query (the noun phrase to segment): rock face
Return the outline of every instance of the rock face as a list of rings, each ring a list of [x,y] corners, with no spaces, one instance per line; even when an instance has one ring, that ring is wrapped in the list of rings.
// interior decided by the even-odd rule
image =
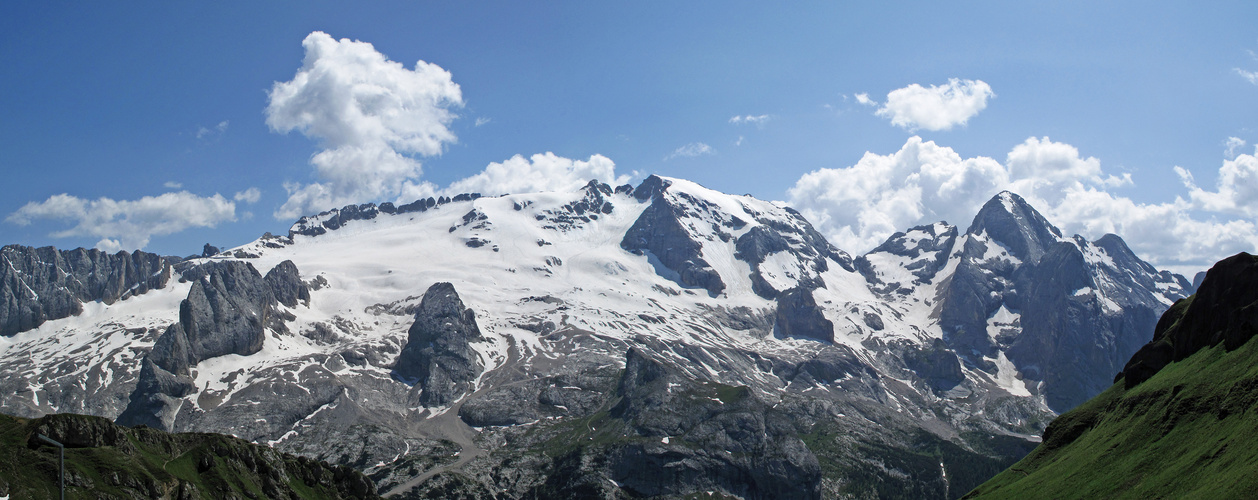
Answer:
[[[825,318],[823,313],[816,303],[811,289],[798,287],[787,291],[778,296],[778,301],[775,326],[779,334],[784,337],[810,338],[833,343],[834,327],[833,322]]]
[[[49,451],[52,447],[35,436],[42,434],[65,445],[66,492],[70,498],[152,498],[205,499],[241,498],[240,492],[255,492],[266,498],[318,498],[341,499],[379,498],[372,482],[356,470],[279,452],[274,449],[220,434],[172,434],[152,429],[120,427],[101,417],[67,414],[55,414],[28,421],[0,414],[0,429],[5,437],[0,457],[0,495],[15,498],[54,498],[58,488],[58,453]],[[183,464],[176,474],[167,465]]]
[[[484,370],[484,364],[469,343],[482,338],[473,310],[465,307],[452,284],[444,282],[432,285],[425,293],[408,334],[408,341],[398,358],[393,372],[399,379],[413,383],[422,390],[419,402],[432,406],[446,405],[459,399],[470,387],[472,381]]]
[[[701,256],[702,245],[694,240],[680,221],[689,208],[676,205],[663,196],[655,196],[652,202],[625,235],[620,245],[624,249],[640,255],[650,252],[665,268],[676,274],[676,281],[685,286],[706,289],[711,296],[718,296],[726,286],[719,273]],[[650,193],[651,189],[643,189],[649,184],[645,181],[636,192]],[[657,184],[667,190],[667,183],[661,180]]]
[[[191,368],[203,360],[228,354],[249,355],[261,350],[267,328],[283,329],[284,325],[277,312],[277,295],[272,285],[280,287],[282,292],[293,291],[291,280],[301,283],[295,267],[289,261],[267,275],[271,280],[264,279],[251,264],[240,261],[225,261],[202,264],[201,271],[205,274],[194,282],[187,298],[180,303],[180,321],[170,326],[157,340],[151,352],[144,359],[137,387],[127,408],[117,420],[122,425],[144,425],[170,431],[183,398],[194,390]]]
[[[1001,355],[1011,361],[1024,379],[1037,380],[1049,407],[1062,412],[1103,391],[1125,360],[1148,339],[1159,314],[1169,305],[1168,292],[1174,299],[1191,290],[1187,280],[1156,269],[1137,258],[1117,236],[1107,235],[1091,243],[1078,236],[1067,239],[1019,196],[1006,192],[990,200],[976,216],[959,251],[955,271],[940,293],[939,317],[945,340],[965,364],[995,375]]]
[[[310,298],[310,291],[308,287],[301,279],[300,274],[295,264],[290,260],[285,260],[270,270],[263,279],[279,303],[291,308],[296,307],[300,301],[308,304]]]
[[[743,498],[820,498],[821,466],[805,444],[795,434],[787,416],[760,401],[749,388],[698,382],[635,347],[625,355],[625,369],[614,391],[620,402],[610,409],[608,420],[597,423],[591,437],[608,444],[575,450],[556,459],[554,475],[534,492],[542,497],[571,497],[579,492],[606,490],[608,477],[623,491],[646,497],[685,497],[713,490]]]
[[[101,301],[107,304],[165,286],[171,278],[172,259],[140,251],[134,253],[122,252],[112,255],[93,249],[58,250],[52,247],[35,248],[18,245],[9,245],[0,249],[0,335],[7,336],[35,328],[47,321],[80,314],[84,302]]]
[[[1195,295],[1177,302],[1157,323],[1153,339],[1132,356],[1115,380],[1122,379],[1129,389],[1147,380],[1171,362],[1180,361],[1203,349],[1221,344],[1230,352],[1258,335],[1258,257],[1243,252],[1219,262],[1208,271]]]

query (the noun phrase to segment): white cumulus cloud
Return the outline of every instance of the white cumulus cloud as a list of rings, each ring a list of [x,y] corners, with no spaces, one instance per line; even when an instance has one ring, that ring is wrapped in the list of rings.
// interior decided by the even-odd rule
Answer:
[[[41,219],[70,221],[76,225],[68,229],[51,233],[53,237],[91,236],[100,238],[95,247],[107,251],[140,249],[147,245],[152,236],[172,234],[194,227],[215,227],[220,223],[235,220],[235,203],[218,194],[204,197],[183,191],[153,196],[146,196],[136,200],[115,200],[105,197],[89,200],[66,194],[53,195],[43,202],[30,202],[6,217],[6,222],[27,225]]]
[[[664,158],[665,161],[679,157],[695,157],[703,155],[715,154],[715,149],[705,143],[699,142],[694,143],[690,143],[680,147]]]
[[[480,173],[454,182],[441,192],[452,194],[476,192],[488,196],[541,192],[572,191],[595,179],[613,186],[629,182],[630,177],[626,175],[616,176],[614,161],[597,153],[586,160],[572,160],[549,152],[528,157],[516,155],[500,163],[491,163]]]
[[[1207,191],[1197,186],[1190,172],[1178,166],[1174,168],[1189,190],[1189,195],[1194,207],[1203,210],[1250,217],[1258,217],[1258,157],[1248,154],[1240,154],[1231,159],[1225,160],[1219,170],[1215,190]]]
[[[912,136],[899,151],[888,155],[868,153],[852,167],[819,170],[803,175],[788,192],[790,203],[798,209],[838,246],[858,254],[868,251],[895,232],[945,219],[964,230],[983,203],[1002,190],[1017,192],[1067,234],[1081,234],[1093,240],[1107,233],[1119,234],[1135,252],[1155,264],[1182,271],[1201,270],[1227,255],[1258,247],[1258,229],[1251,218],[1258,216],[1258,158],[1244,154],[1223,163],[1215,192],[1198,188],[1187,171],[1178,167],[1190,196],[1161,203],[1138,203],[1111,190],[1136,184],[1129,175],[1106,175],[1097,158],[1083,157],[1075,147],[1045,138],[1030,138],[1012,149],[1003,163],[987,157],[963,158],[951,149]],[[1196,217],[1197,210],[1209,212],[1209,218]]]
[[[890,155],[865,154],[855,165],[846,168],[820,169],[803,175],[788,192],[791,205],[798,209],[839,247],[849,251],[863,252],[873,248],[893,233],[921,223],[943,220],[964,225],[990,196],[1009,183],[1008,171],[994,159],[984,157],[964,159],[950,148],[939,146],[915,136],[910,138],[900,150]]]
[[[304,39],[304,62],[290,81],[275,83],[269,93],[266,122],[275,132],[286,133],[294,130],[319,141],[322,149],[310,159],[318,182],[285,184],[290,198],[273,214],[281,220],[346,204],[391,199],[431,189],[420,180],[422,164],[410,155],[431,156],[442,153],[444,145],[457,140],[449,125],[457,116],[450,110],[464,105],[460,87],[453,82],[451,74],[437,65],[418,60],[413,70],[386,58],[369,43],[345,39],[337,40],[317,30]]]
[[[988,84],[980,80],[964,80],[953,78],[947,84],[927,87],[915,84],[891,91],[887,96],[886,103],[875,112],[878,116],[889,119],[891,124],[910,130],[924,129],[933,131],[948,130],[957,125],[965,125],[969,119],[976,115],[986,107],[988,99],[995,95]],[[863,104],[870,104],[867,95],[863,100],[858,93],[857,100]]]

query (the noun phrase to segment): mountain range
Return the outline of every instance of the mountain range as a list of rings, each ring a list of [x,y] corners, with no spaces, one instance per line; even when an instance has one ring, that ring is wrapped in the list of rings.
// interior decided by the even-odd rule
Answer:
[[[1163,311],[1195,290],[1192,282],[1143,262],[1114,234],[1094,240],[1065,235],[1019,196],[1003,191],[985,204],[965,231],[944,222],[907,229],[859,257],[832,246],[799,212],[781,204],[717,192],[685,180],[650,176],[639,185],[614,187],[594,181],[573,192],[431,198],[408,204],[352,205],[299,219],[285,236],[268,234],[243,246],[186,257],[6,246],[0,252],[0,411],[25,418],[60,412],[84,413],[169,431],[221,432],[286,452],[360,469],[387,495],[411,498],[679,497],[709,493],[748,498],[957,498],[1027,454],[1052,418],[1102,392],[1150,337]]]

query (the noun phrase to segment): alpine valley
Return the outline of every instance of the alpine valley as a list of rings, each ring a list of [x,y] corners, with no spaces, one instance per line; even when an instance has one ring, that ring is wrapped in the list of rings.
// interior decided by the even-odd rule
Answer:
[[[685,180],[651,176],[635,187],[590,183],[578,191],[487,197],[471,194],[405,204],[354,205],[299,219],[285,236],[270,235],[222,252],[209,246],[196,257],[5,246],[0,260],[0,412],[24,418],[75,412],[168,431],[225,433],[281,451],[362,470],[384,495],[402,498],[958,498],[1031,452],[1050,420],[1108,389],[1129,359],[1150,340],[1161,313],[1195,290],[1189,281],[1143,262],[1114,234],[1093,241],[1063,234],[1018,195],[1003,191],[986,203],[967,228],[940,223],[907,229],[865,255],[853,256],[833,246],[799,213],[781,204],[716,192]]]

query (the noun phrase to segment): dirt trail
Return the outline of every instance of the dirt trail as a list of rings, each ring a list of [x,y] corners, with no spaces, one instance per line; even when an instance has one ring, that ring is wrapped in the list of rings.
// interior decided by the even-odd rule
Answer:
[[[395,496],[410,490],[435,475],[452,470],[459,470],[470,461],[487,453],[474,444],[474,438],[478,433],[457,416],[464,402],[500,386],[501,382],[511,378],[510,374],[522,375],[517,366],[520,356],[514,341],[508,337],[511,343],[508,349],[508,359],[500,366],[484,375],[481,386],[477,391],[459,400],[441,415],[429,418],[424,427],[434,437],[449,440],[459,445],[461,449],[455,462],[433,468],[412,479],[400,484],[382,496],[389,497]],[[523,382],[521,379],[503,386]]]

